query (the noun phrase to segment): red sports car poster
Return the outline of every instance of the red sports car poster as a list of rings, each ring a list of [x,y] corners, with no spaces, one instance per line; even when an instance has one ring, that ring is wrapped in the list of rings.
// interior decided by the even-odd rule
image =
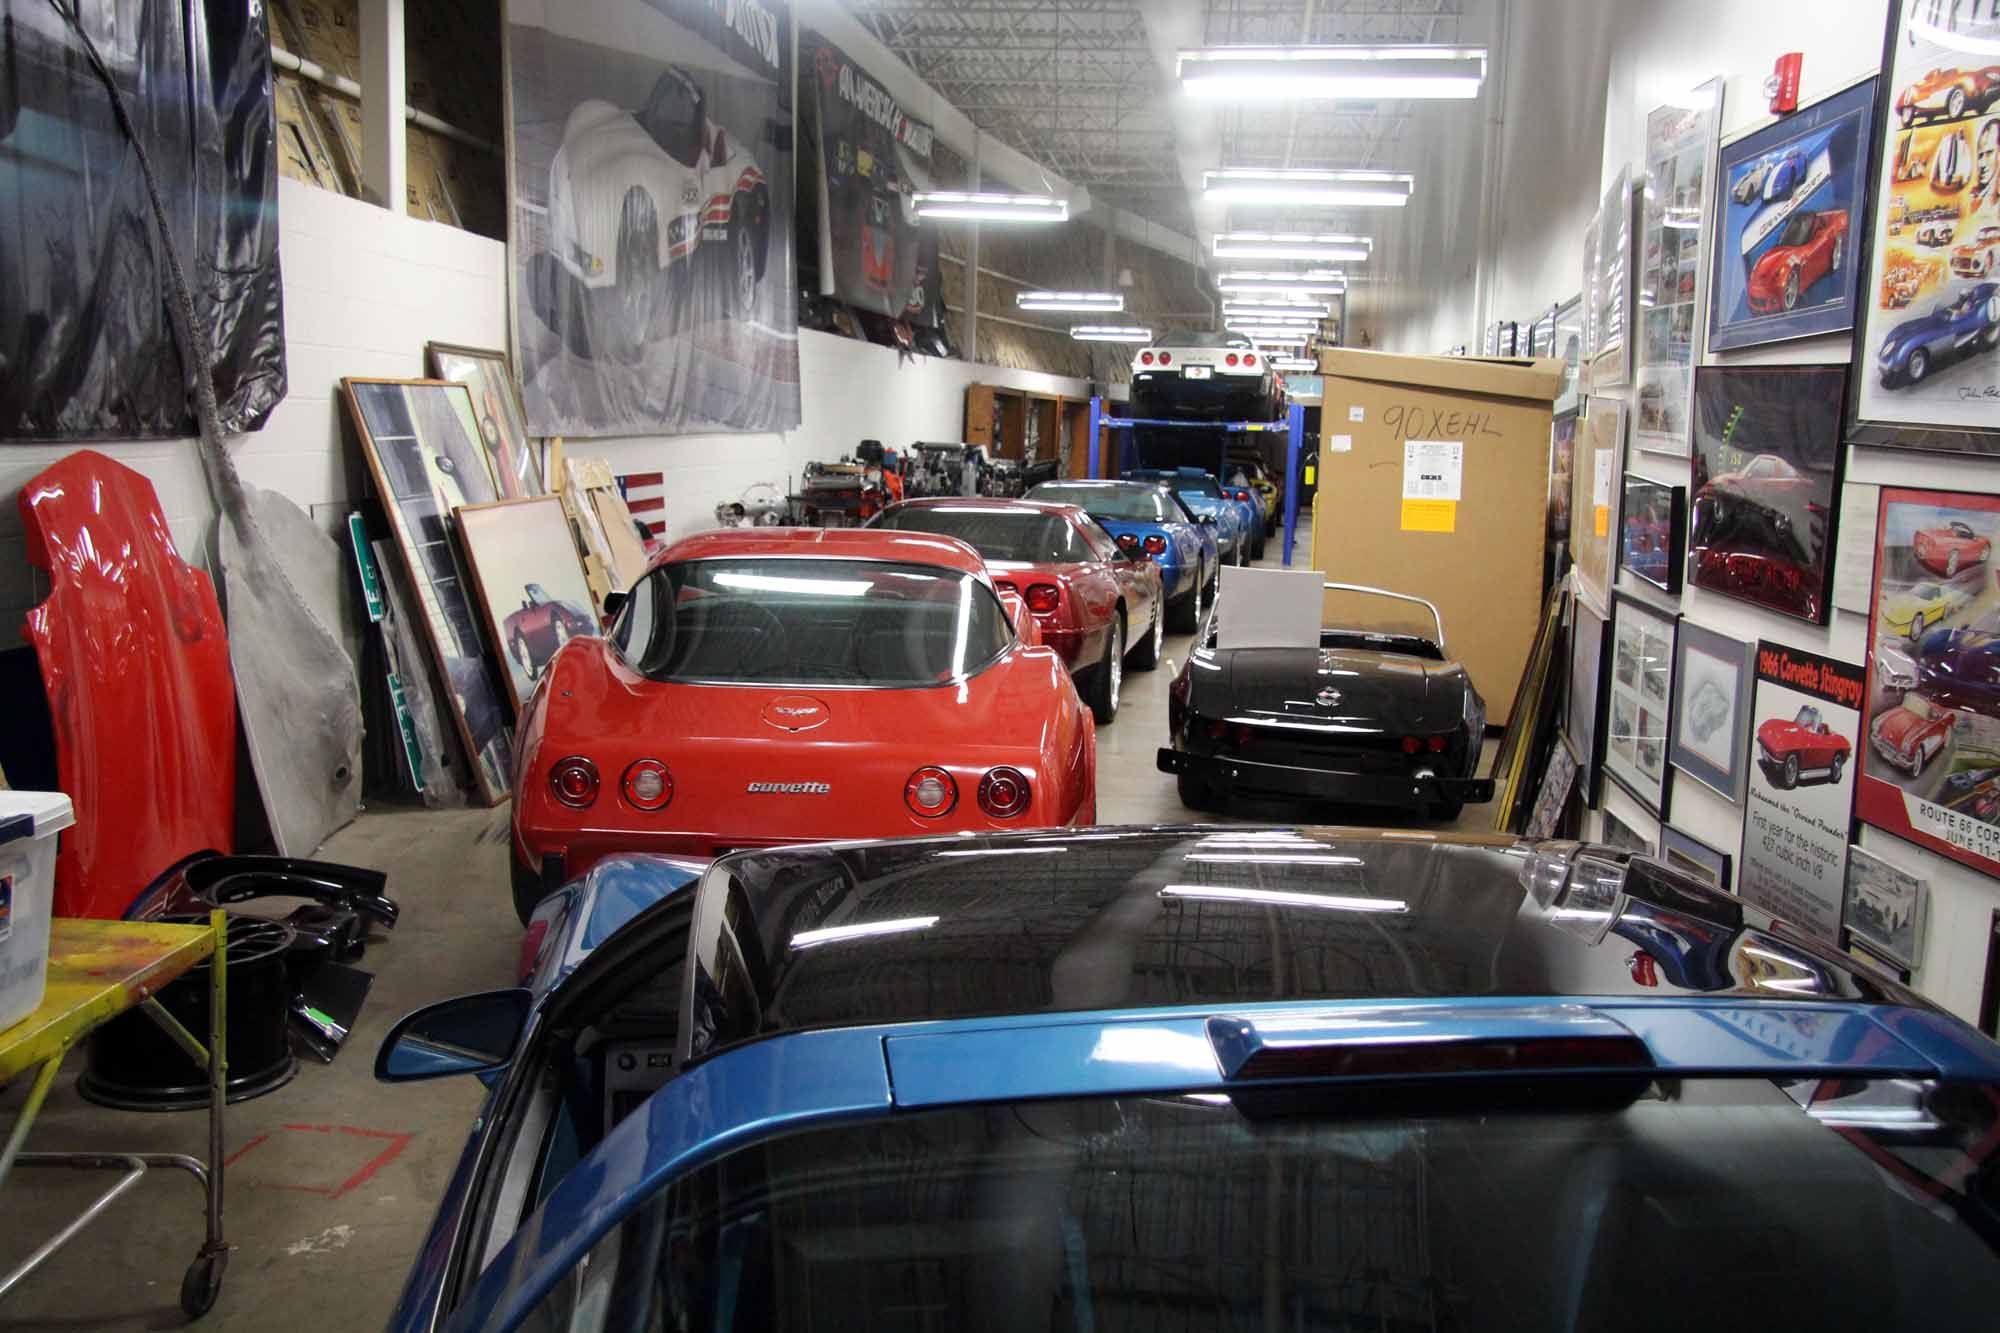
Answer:
[[[1996,584],[1992,554],[2000,532],[2000,496],[1885,488],[1880,499],[1875,582],[1871,601],[1867,744],[1857,785],[1857,813],[1862,820],[1991,874],[2000,874],[2000,584]]]
[[[1857,750],[1865,683],[1863,668],[1767,640],[1758,644],[1752,724],[1753,764],[1749,775],[1738,894],[1803,930],[1838,947],[1854,787],[1848,772]]]

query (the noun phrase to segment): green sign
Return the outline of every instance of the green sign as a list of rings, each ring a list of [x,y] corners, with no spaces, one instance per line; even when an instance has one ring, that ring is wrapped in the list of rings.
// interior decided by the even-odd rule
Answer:
[[[371,623],[380,623],[386,612],[386,607],[380,569],[367,538],[363,518],[358,511],[348,516],[348,528],[364,595],[367,613]]]

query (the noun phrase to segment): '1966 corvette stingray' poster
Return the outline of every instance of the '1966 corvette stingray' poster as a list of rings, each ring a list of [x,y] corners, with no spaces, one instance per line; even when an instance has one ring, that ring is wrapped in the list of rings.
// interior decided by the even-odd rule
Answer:
[[[1738,894],[1807,932],[1838,947],[1854,788],[1852,769],[1856,757],[1865,684],[1863,668],[1766,640],[1757,646],[1755,699],[1752,712],[1752,766],[1749,774]]]

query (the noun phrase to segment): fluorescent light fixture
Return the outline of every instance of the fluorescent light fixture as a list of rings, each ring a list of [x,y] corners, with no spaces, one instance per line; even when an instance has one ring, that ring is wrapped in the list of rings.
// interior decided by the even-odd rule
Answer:
[[[1078,325],[1071,328],[1070,335],[1074,340],[1131,343],[1149,343],[1153,341],[1153,332],[1149,327],[1122,325]]]
[[[1031,222],[1062,222],[1068,220],[1068,204],[1066,199],[1046,195],[947,191],[916,192],[912,197],[917,217],[926,219]]]
[[[1307,204],[1362,207],[1401,207],[1407,204],[1414,190],[1414,176],[1402,173],[1350,170],[1226,168],[1204,172],[1204,200],[1211,202],[1245,204]]]
[[[1216,280],[1217,289],[1226,295],[1237,296],[1279,295],[1284,296],[1322,296],[1344,294],[1347,288],[1344,274],[1338,270],[1316,270],[1306,273],[1292,274],[1252,271],[1235,271],[1222,273]]]
[[[790,938],[789,947],[794,950],[853,939],[925,930],[935,925],[940,918],[934,915],[843,925],[803,931]]]
[[[1296,907],[1371,913],[1403,913],[1408,911],[1407,903],[1403,900],[1286,891],[1236,886],[1169,884],[1159,890],[1160,898],[1236,902],[1263,906]]]
[[[1370,258],[1373,239],[1360,235],[1332,233],[1232,231],[1217,234],[1212,243],[1212,254],[1218,258],[1300,260],[1319,262],[1364,262]]]
[[[1055,311],[1117,313],[1124,311],[1124,297],[1122,293],[1108,292],[1076,292],[1026,291],[1016,294],[1017,309],[1028,311]]]
[[[1281,371],[1298,372],[1317,372],[1319,363],[1312,358],[1287,356],[1273,359],[1273,367]]]
[[[1358,45],[1298,46],[1228,46],[1179,52],[1178,72],[1183,90],[1195,97],[1241,101],[1312,99],[1382,100],[1399,99],[1470,99],[1478,96],[1485,75],[1486,49],[1427,45],[1362,46]]]
[[[1252,340],[1259,347],[1273,346],[1282,347],[1305,347],[1311,340],[1306,330],[1289,331],[1278,329],[1258,329],[1256,330],[1236,330]]]
[[[1259,300],[1225,300],[1223,308],[1225,316],[1256,316],[1266,314],[1277,314],[1283,316],[1310,316],[1316,319],[1324,319],[1331,314],[1331,306],[1322,303],[1278,301],[1274,299]]]

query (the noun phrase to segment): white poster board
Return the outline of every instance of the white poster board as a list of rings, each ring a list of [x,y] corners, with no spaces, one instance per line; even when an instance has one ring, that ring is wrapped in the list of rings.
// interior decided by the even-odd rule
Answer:
[[[1316,570],[1290,570],[1231,566],[1223,568],[1218,596],[1218,648],[1318,648],[1325,576]]]

